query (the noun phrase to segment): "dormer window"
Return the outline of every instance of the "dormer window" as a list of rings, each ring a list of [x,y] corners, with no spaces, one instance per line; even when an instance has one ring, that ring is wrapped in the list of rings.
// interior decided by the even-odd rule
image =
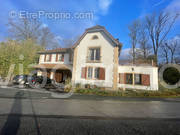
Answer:
[[[94,40],[98,39],[98,36],[96,35],[95,34],[92,38],[92,40]]]

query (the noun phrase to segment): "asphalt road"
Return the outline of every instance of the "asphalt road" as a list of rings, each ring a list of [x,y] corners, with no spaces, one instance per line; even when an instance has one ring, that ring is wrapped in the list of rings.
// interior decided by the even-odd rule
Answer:
[[[173,99],[143,100],[145,99],[131,100],[114,100],[103,98],[100,100],[96,100],[96,98],[78,98],[78,96],[67,99],[53,99],[50,94],[46,93],[19,90],[17,89],[0,89],[0,133],[3,134],[71,134],[80,134],[84,135],[95,134],[151,134],[160,134],[164,135],[175,134],[180,135],[180,103],[179,99],[171,100]]]
[[[0,134],[23,135],[29,134],[34,135],[179,135],[180,133],[180,127],[179,129],[180,122],[179,120],[159,119],[104,119],[91,119],[67,117],[55,117],[51,116],[47,117],[23,116],[16,116],[10,115],[8,116],[0,116]]]

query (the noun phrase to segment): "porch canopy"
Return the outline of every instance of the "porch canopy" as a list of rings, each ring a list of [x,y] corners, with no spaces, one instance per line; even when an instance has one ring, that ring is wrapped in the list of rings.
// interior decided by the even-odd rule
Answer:
[[[67,65],[61,64],[41,64],[34,66],[34,68],[41,69],[51,69],[58,70],[56,69],[67,70],[71,70],[71,67]]]

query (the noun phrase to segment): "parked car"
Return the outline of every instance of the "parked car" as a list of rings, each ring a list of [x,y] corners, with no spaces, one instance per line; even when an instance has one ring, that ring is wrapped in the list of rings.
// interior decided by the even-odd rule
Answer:
[[[46,87],[48,85],[52,85],[54,82],[54,80],[49,78],[50,77],[42,76],[38,76],[34,75],[36,76],[29,76],[28,79],[28,85],[31,87],[35,88]]]
[[[44,87],[48,85],[50,85],[54,83],[54,80],[51,79],[45,76],[41,76],[33,75],[34,76],[26,75],[16,75],[13,79],[13,84],[16,84],[27,85],[27,86],[35,88]]]
[[[28,75],[16,75],[13,79],[13,84],[19,84],[23,85],[27,83],[27,81]]]

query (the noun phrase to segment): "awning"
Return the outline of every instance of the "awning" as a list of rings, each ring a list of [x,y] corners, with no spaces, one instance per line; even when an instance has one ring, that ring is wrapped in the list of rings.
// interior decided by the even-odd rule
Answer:
[[[70,65],[58,64],[41,64],[34,66],[34,68],[41,69],[51,69],[58,70],[56,69],[70,70],[71,68],[71,66]]]

